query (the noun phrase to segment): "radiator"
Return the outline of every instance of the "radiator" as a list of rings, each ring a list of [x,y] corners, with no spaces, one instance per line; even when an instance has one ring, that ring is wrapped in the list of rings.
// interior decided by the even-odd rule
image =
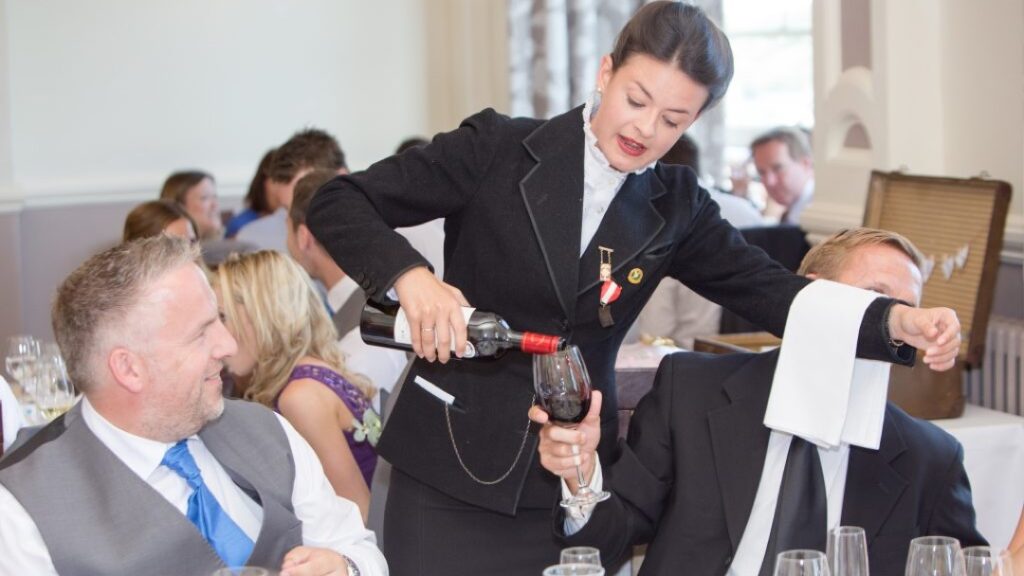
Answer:
[[[997,410],[1024,416],[1024,344],[1024,321],[996,316],[992,316],[989,322],[984,356],[980,367],[969,370],[964,373],[964,389],[967,402]]]

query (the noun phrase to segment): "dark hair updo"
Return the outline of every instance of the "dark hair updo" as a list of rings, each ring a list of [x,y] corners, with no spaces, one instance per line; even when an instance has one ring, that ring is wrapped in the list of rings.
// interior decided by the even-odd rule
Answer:
[[[730,44],[726,36],[707,16],[699,7],[676,1],[660,0],[647,4],[637,11],[619,34],[611,56],[613,69],[617,70],[633,54],[643,54],[667,63],[676,63],[681,71],[708,90],[708,99],[701,108],[701,112],[714,106],[723,98],[733,75],[733,60]]]

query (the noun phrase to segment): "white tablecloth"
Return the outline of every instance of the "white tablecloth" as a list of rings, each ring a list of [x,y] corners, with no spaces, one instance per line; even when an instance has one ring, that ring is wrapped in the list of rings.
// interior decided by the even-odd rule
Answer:
[[[992,547],[1002,549],[1008,544],[1019,518],[1024,500],[1024,418],[1017,416],[968,404],[961,418],[932,421],[958,439],[964,447],[965,465],[971,484],[979,531],[989,540]]]

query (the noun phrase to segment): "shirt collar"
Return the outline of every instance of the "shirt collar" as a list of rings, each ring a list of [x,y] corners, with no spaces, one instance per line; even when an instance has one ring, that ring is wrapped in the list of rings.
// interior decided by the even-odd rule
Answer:
[[[359,286],[350,276],[346,275],[344,278],[329,289],[327,295],[327,300],[332,313],[337,313],[350,297],[351,295],[355,293]]]
[[[153,440],[134,435],[117,427],[106,419],[93,407],[87,398],[83,396],[82,401],[82,416],[85,424],[93,434],[131,470],[143,480],[147,480],[160,466],[166,452],[173,444]]]
[[[583,126],[585,142],[585,177],[593,176],[603,181],[608,180],[621,183],[628,175],[613,168],[607,158],[597,145],[597,138],[592,129],[590,121],[601,104],[596,94],[587,99],[583,109]],[[655,165],[656,161],[631,172],[635,174],[641,174]]]

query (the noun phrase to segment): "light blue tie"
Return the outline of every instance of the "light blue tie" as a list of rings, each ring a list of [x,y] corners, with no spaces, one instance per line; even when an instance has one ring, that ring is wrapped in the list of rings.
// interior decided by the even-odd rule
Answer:
[[[185,439],[170,447],[161,462],[183,478],[193,490],[188,502],[187,516],[227,566],[240,566],[245,564],[251,554],[254,543],[238,526],[223,509],[203,481],[194,459],[189,451]]]

